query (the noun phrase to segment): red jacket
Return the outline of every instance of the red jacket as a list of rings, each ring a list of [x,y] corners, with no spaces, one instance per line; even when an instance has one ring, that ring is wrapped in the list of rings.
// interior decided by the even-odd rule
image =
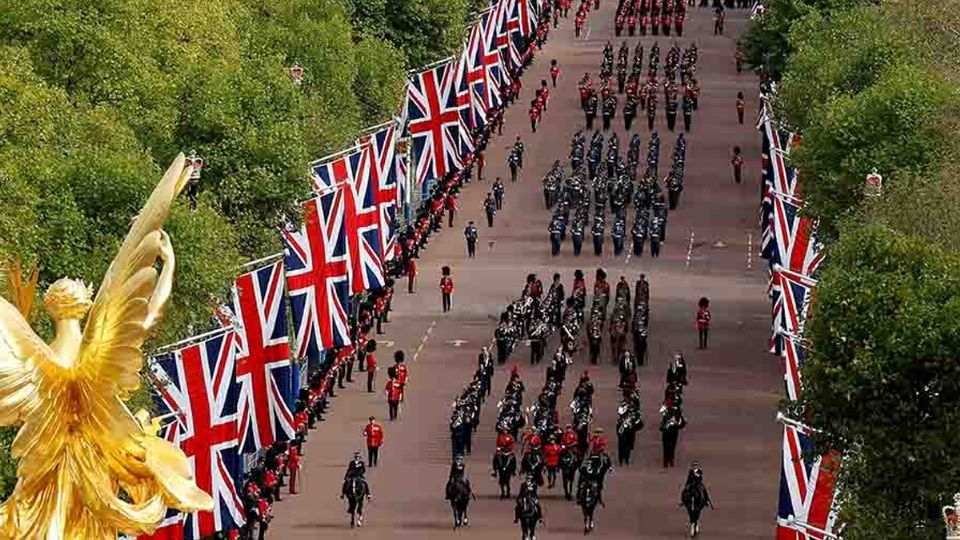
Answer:
[[[363,431],[363,434],[366,439],[367,448],[379,448],[383,443],[384,436],[382,426],[372,422],[366,425]]]
[[[563,445],[567,447],[576,446],[578,442],[578,438],[576,432],[571,429],[567,429],[569,430],[564,431],[561,437],[561,441]]]
[[[562,449],[559,444],[550,442],[543,447],[543,452],[545,464],[548,467],[553,468],[559,465],[560,454]]]
[[[448,276],[443,276],[440,281],[440,288],[442,292],[448,294],[452,294],[454,287],[453,279]]]
[[[696,325],[698,330],[704,330],[708,329],[710,324],[711,316],[709,309],[705,308],[702,308],[698,310],[696,318]]]
[[[301,458],[295,446],[291,445],[288,451],[288,468],[291,470],[297,469],[300,466]]]
[[[415,259],[411,257],[408,261],[407,270],[408,274],[410,274],[414,276],[416,276],[417,272],[417,267]]]
[[[445,208],[448,210],[455,210],[457,207],[457,201],[455,195],[448,195],[445,200]]]
[[[550,72],[550,73],[553,78],[559,77],[558,76],[560,72],[559,68],[555,66],[551,67]]]
[[[541,113],[540,109],[536,106],[530,108],[529,113],[530,120],[536,122],[540,120],[541,114]]]
[[[397,376],[397,380],[401,386],[405,386],[408,380],[408,370],[406,365],[402,363],[398,363],[396,367]]]
[[[367,373],[375,373],[377,367],[376,358],[374,353],[370,352],[371,353],[367,353],[366,362],[367,360],[366,369]]]
[[[499,432],[497,436],[496,443],[497,448],[511,449],[514,443],[514,439],[509,433],[503,432]]]
[[[402,389],[403,387],[401,383],[395,379],[392,379],[387,382],[385,389],[387,396],[388,401],[394,402],[398,402],[401,400],[403,393]]]

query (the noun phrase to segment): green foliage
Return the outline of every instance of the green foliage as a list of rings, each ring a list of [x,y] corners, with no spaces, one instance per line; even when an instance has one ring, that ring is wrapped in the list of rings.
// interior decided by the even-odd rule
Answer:
[[[807,336],[813,341],[813,350],[803,366],[804,402],[812,423],[825,431],[819,443],[843,452],[840,495],[846,539],[930,540],[943,538],[938,511],[960,484],[960,472],[950,464],[960,461],[960,452],[954,427],[960,423],[960,268],[960,258],[920,238],[875,226],[849,227],[829,250],[830,266],[824,271]]]
[[[954,112],[958,103],[956,91],[937,76],[919,67],[901,66],[883,74],[874,84],[856,95],[839,95],[817,109],[805,131],[803,144],[797,154],[796,163],[803,172],[806,210],[821,219],[820,235],[827,239],[837,236],[839,229],[839,220],[861,201],[864,177],[874,168],[882,173],[885,183],[895,183],[910,175],[926,173],[943,151],[948,138],[941,120]]]

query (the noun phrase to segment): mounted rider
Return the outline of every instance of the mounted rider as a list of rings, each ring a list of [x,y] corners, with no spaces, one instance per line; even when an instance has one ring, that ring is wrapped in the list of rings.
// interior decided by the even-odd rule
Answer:
[[[603,507],[604,505],[602,495],[605,476],[613,471],[611,460],[609,456],[606,452],[606,438],[602,435],[603,429],[597,429],[591,437],[591,447],[589,455],[584,459],[581,465],[578,486],[578,500],[580,499],[584,484],[589,481],[595,482],[598,488],[598,499]]]

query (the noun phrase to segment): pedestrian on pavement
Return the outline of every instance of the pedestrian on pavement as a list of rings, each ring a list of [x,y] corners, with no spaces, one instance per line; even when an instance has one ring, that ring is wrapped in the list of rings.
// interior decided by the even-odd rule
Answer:
[[[442,302],[442,311],[445,313],[450,311],[452,302],[452,295],[454,287],[453,281],[450,275],[451,274],[451,270],[449,266],[442,266],[442,276],[439,283],[439,287],[441,292]]]
[[[394,421],[398,419],[399,404],[403,396],[402,386],[396,377],[397,375],[395,371],[391,370],[389,373],[389,379],[385,388],[385,393],[387,398],[389,419],[390,421]]]
[[[384,436],[383,429],[375,420],[375,416],[370,416],[367,424],[364,428],[362,433],[366,441],[368,456],[368,465],[371,467],[377,467],[380,448],[383,444]]]
[[[415,257],[411,256],[407,262],[408,290],[409,295],[414,293],[414,286],[417,274],[417,266],[416,262]]]
[[[551,59],[550,75],[552,80],[552,84],[554,88],[557,86],[557,82],[560,72],[558,65],[557,59]]]
[[[696,325],[698,332],[699,344],[698,349],[706,349],[707,345],[709,329],[711,318],[711,313],[709,307],[709,300],[705,297],[701,297],[698,303],[698,309],[696,317]]]
[[[731,162],[733,167],[734,179],[736,184],[740,184],[742,180],[742,170],[744,161],[741,148],[738,146],[734,146],[733,151],[733,156]]]
[[[478,237],[478,231],[474,221],[470,220],[464,231],[464,234],[467,246],[468,258],[474,258],[476,253],[476,248]]]
[[[483,205],[487,220],[488,227],[493,227],[495,212],[496,214],[497,203],[494,199],[493,191],[488,193]]]
[[[373,386],[376,372],[378,368],[375,356],[375,352],[377,348],[377,344],[376,340],[369,340],[366,346],[367,353],[366,358],[367,388],[367,393],[374,393]]]
[[[495,181],[494,185],[492,186],[493,194],[495,201],[496,207],[494,209],[498,211],[502,209],[502,206],[505,192],[505,188],[500,177],[498,176]]]
[[[745,104],[744,95],[742,91],[737,93],[736,106],[738,121],[740,125],[744,125],[744,114]]]

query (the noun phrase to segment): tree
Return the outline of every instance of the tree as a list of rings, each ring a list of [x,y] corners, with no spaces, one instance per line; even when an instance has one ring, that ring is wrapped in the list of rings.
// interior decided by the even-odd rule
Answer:
[[[839,231],[839,220],[861,202],[864,177],[874,168],[881,172],[887,183],[896,183],[906,176],[927,173],[947,144],[951,145],[943,120],[952,116],[957,109],[957,92],[936,75],[919,66],[901,65],[882,74],[877,82],[858,94],[837,96],[815,110],[803,135],[803,143],[796,155],[796,163],[803,172],[805,210],[821,219],[819,233],[823,239],[835,238]]]
[[[960,484],[960,472],[950,464],[960,461],[960,447],[953,427],[960,423],[960,276],[960,257],[914,236],[869,224],[848,227],[829,251],[830,265],[824,270],[807,335],[814,345],[803,367],[803,403],[812,424],[824,431],[817,441],[825,448],[835,448],[843,454],[839,490],[845,539],[933,540],[943,538],[939,509]]]

